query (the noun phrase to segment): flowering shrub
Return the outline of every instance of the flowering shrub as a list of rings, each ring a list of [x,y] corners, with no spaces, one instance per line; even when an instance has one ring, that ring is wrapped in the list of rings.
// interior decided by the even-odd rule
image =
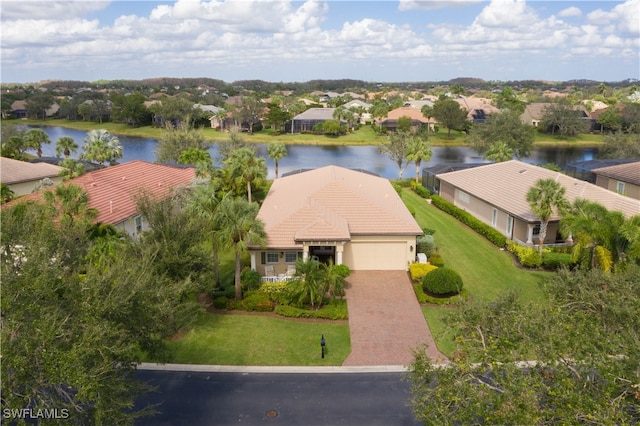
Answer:
[[[542,260],[537,250],[532,248],[525,247],[518,244],[513,241],[507,241],[507,250],[515,255],[522,266],[530,268],[536,268],[541,266]]]
[[[409,268],[411,280],[415,282],[420,281],[428,273],[432,271],[438,267],[431,264],[426,264],[412,263]]]

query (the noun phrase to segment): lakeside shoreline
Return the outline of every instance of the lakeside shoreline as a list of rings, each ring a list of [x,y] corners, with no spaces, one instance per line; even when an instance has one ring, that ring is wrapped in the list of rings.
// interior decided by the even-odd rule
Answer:
[[[279,142],[289,145],[355,146],[380,146],[387,138],[383,136],[363,135],[371,129],[364,126],[357,131],[341,137],[330,137],[322,135],[283,134],[273,135],[266,133],[243,134],[247,143],[267,144],[273,142]],[[122,123],[107,122],[103,123],[63,120],[59,119],[41,120],[24,119],[16,120],[5,120],[1,123],[37,126],[59,127],[82,131],[89,131],[95,129],[105,129],[115,136],[123,136],[154,139],[160,139],[163,128],[148,126],[134,128]],[[590,148],[600,148],[603,144],[602,136],[597,136],[599,140],[586,140],[582,139],[570,140],[559,140],[551,139],[537,140],[533,143],[535,147],[550,147],[567,148],[571,147]],[[464,139],[467,135],[457,135],[452,139],[448,140],[441,137],[429,136],[430,145],[434,147],[465,147],[470,146]],[[219,142],[228,140],[228,132],[220,132],[210,128],[205,127],[201,128],[208,142]],[[587,135],[593,138],[597,135]]]

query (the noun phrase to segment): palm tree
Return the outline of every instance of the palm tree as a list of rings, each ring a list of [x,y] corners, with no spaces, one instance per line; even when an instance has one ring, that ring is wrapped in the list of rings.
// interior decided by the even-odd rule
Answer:
[[[79,146],[74,139],[68,136],[63,136],[57,140],[56,145],[55,151],[58,158],[63,153],[66,158],[70,157],[71,152],[76,153]]]
[[[415,182],[418,184],[419,180],[421,164],[422,160],[429,161],[432,155],[432,152],[429,145],[426,135],[414,135],[411,139],[408,146],[407,157],[407,161],[414,161],[416,167]]]
[[[101,165],[105,162],[113,163],[118,159],[123,157],[123,150],[117,137],[113,136],[105,129],[100,129],[96,130],[92,130],[88,132],[83,145],[83,152],[80,156],[81,159],[90,161],[94,161]]]
[[[15,192],[6,184],[2,184],[0,185],[1,189],[0,201],[3,203],[11,201],[15,196]]]
[[[69,230],[76,224],[84,222],[88,225],[97,215],[97,210],[89,207],[89,197],[82,187],[72,184],[66,185],[58,185],[52,190],[45,191],[43,195],[47,205],[56,211],[61,225]]]
[[[485,156],[486,159],[496,162],[502,162],[507,161],[513,159],[514,152],[512,148],[507,144],[503,142],[498,142],[490,145]]]
[[[220,131],[224,130],[224,125],[227,115],[227,111],[223,109],[219,109],[214,115],[214,117],[220,124]]]
[[[539,254],[542,255],[542,249],[545,238],[550,217],[556,212],[561,213],[565,211],[570,206],[565,197],[565,188],[559,183],[553,179],[538,179],[535,185],[529,189],[526,198],[532,211],[540,218],[540,228],[538,250]]]
[[[223,247],[233,248],[235,256],[235,272],[234,276],[235,290],[235,299],[239,301],[242,297],[241,274],[241,255],[247,252],[249,246],[263,246],[266,242],[266,234],[264,230],[264,223],[256,217],[259,209],[257,204],[248,202],[240,199],[229,196],[225,196],[220,202],[216,210],[214,218],[218,228],[216,232],[216,236]]]
[[[315,307],[316,303],[321,304],[326,290],[325,284],[322,278],[323,273],[320,269],[320,263],[316,260],[309,258],[307,260],[297,259],[296,266],[295,278],[290,285],[290,291],[295,303],[301,306],[310,301],[311,306]]]
[[[265,159],[260,157],[256,157],[255,152],[249,148],[240,148],[233,151],[224,163],[229,169],[231,179],[235,180],[239,179],[246,182],[247,186],[248,200],[250,204],[252,201],[252,182],[259,182],[265,179],[267,174],[266,163]]]
[[[78,161],[74,159],[70,158],[65,158],[58,164],[65,169],[60,171],[59,175],[63,176],[65,181],[66,180],[82,175],[84,172],[84,166]]]
[[[284,143],[272,143],[267,146],[267,152],[270,158],[274,160],[275,164],[275,179],[278,179],[279,160],[288,155],[286,147]]]
[[[38,157],[42,157],[42,143],[50,143],[49,137],[43,130],[39,129],[31,129],[25,134],[24,139],[25,143],[28,148],[36,149]]]
[[[333,298],[340,296],[340,297],[344,296],[344,290],[347,285],[347,282],[340,269],[339,270],[339,265],[335,265],[332,260],[327,264],[323,264],[322,269],[323,273],[321,279],[324,284],[323,287],[326,288]]]
[[[220,203],[220,199],[216,195],[215,187],[211,185],[208,187],[203,187],[197,188],[190,198],[189,203],[189,209],[194,215],[203,221],[203,226],[205,230],[210,236],[212,245],[212,253],[214,268],[214,288],[220,287],[220,273],[219,250],[220,241],[218,233],[220,230],[219,224],[216,219],[216,215],[217,209]]]

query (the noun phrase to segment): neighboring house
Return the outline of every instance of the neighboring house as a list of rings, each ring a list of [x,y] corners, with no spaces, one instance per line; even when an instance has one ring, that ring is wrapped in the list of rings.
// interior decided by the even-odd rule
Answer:
[[[28,161],[33,164],[40,163],[45,163],[50,164],[58,167],[60,163],[65,160],[65,158],[55,157],[41,157],[39,158],[35,158]],[[104,168],[108,166],[77,159],[73,159],[83,166],[83,170],[86,174],[86,172],[91,172],[95,170]]]
[[[625,197],[597,186],[548,169],[515,160],[511,160],[448,173],[438,174],[437,177],[440,181],[440,196],[471,214],[480,220],[492,226],[510,239],[522,245],[532,246],[538,243],[540,220],[532,211],[526,199],[526,195],[539,179],[554,179],[566,189],[566,197],[570,203],[579,198],[585,199],[603,204],[608,210],[621,212],[627,217],[640,214],[640,201]],[[558,229],[559,217],[554,214],[549,223],[545,244],[564,243]]]
[[[635,162],[594,169],[592,171],[596,176],[595,184],[609,190],[635,199],[640,200],[640,161]]]
[[[316,258],[324,263],[331,260],[336,264],[344,264],[353,270],[407,270],[409,264],[415,260],[416,237],[423,232],[388,180],[368,173],[334,166],[328,166],[288,175],[274,181],[259,211],[258,218],[264,222],[267,239],[266,248],[250,247],[251,267],[265,276],[265,266],[273,266],[277,274],[282,274],[299,259]]]
[[[442,163],[422,169],[422,185],[432,193],[437,194],[439,193],[440,186],[440,182],[437,177],[439,174],[471,168],[485,165],[489,163],[488,161],[472,163]]]
[[[366,124],[366,122],[372,119],[372,115],[368,112],[373,105],[362,100],[358,99],[353,99],[342,106],[347,109],[356,108],[362,108],[363,113],[358,116],[360,124]]]
[[[400,107],[388,112],[387,117],[381,121],[380,125],[390,131],[397,131],[398,121],[401,117],[409,117],[411,120],[411,128],[418,128],[429,125],[432,129],[435,122],[432,117],[430,122],[429,118],[425,117],[419,109],[408,107]]]
[[[565,173],[570,176],[593,183],[596,183],[596,176],[593,170],[600,168],[640,161],[640,159],[595,159],[593,160],[588,160],[569,163],[565,166]]]
[[[554,104],[548,103],[532,103],[525,106],[525,110],[520,116],[521,121],[525,124],[528,124],[538,128],[541,122],[544,117],[547,107]],[[594,121],[591,116],[582,105],[577,105],[572,108],[580,112],[580,118],[583,120],[588,122],[590,131],[594,130]]]
[[[62,182],[63,177],[59,175],[63,168],[58,166],[45,163],[39,163],[35,164],[4,157],[0,157],[0,183],[8,185],[17,198],[29,194],[40,188],[42,179],[50,179],[54,185]]]
[[[310,108],[294,117],[289,124],[290,133],[311,132],[317,124],[330,120],[336,120],[333,116],[336,108]]]
[[[467,120],[476,123],[484,123],[489,115],[499,112],[499,109],[493,106],[490,99],[470,97],[463,97],[454,99],[463,109],[467,111]]]
[[[420,110],[425,106],[428,106],[432,108],[434,105],[434,101],[427,99],[423,99],[421,100],[410,100],[404,103],[404,106],[409,107],[411,107]]]
[[[22,119],[27,118],[26,100],[15,100],[11,105],[11,111],[12,115],[16,118]]]
[[[155,199],[161,199],[167,197],[175,187],[188,186],[195,177],[195,168],[180,168],[141,161],[132,161],[91,172],[65,182],[65,184],[73,184],[82,187],[88,195],[89,200],[88,207],[96,209],[98,214],[94,221],[114,225],[117,229],[135,237],[141,232],[149,228],[137,210],[136,199],[141,194],[148,194]],[[43,192],[39,192],[23,199],[40,199]]]

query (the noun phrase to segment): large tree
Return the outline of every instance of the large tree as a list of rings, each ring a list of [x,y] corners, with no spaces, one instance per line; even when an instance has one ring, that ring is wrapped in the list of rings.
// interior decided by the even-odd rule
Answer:
[[[279,167],[279,160],[287,156],[287,151],[285,143],[270,143],[267,147],[267,152],[269,157],[273,159],[275,163],[275,179],[278,179],[279,175],[278,171]]]
[[[35,90],[29,97],[26,102],[26,107],[28,116],[32,118],[46,120],[47,116],[47,112],[51,107],[54,104],[55,100],[51,92],[47,91]]]
[[[433,112],[433,116],[439,123],[448,129],[447,137],[451,137],[451,130],[456,129],[458,130],[463,128],[466,122],[467,117],[467,113],[457,102],[452,99],[444,97],[438,100],[434,103]]]
[[[418,419],[429,425],[482,424],[538,425],[557,424],[634,424],[640,415],[638,387],[638,372],[640,356],[640,289],[638,285],[639,268],[632,265],[616,274],[607,274],[601,271],[565,271],[553,276],[544,286],[546,296],[543,303],[522,300],[512,293],[495,301],[468,303],[446,314],[447,332],[453,333],[457,347],[448,366],[434,365],[424,349],[419,349],[410,367],[413,409]]]
[[[36,150],[38,157],[42,157],[42,144],[48,144],[51,142],[47,133],[40,129],[31,129],[25,134],[24,139],[25,146],[32,149]]]
[[[232,181],[238,181],[246,184],[248,202],[252,203],[252,184],[258,184],[264,181],[266,178],[267,171],[265,159],[256,156],[254,151],[249,148],[240,148],[231,152],[230,156],[223,162],[229,171],[229,176]]]
[[[201,129],[195,129],[186,123],[183,122],[176,127],[170,124],[166,125],[159,139],[155,152],[157,161],[161,163],[175,161],[179,161],[180,157],[184,151],[191,149],[195,149],[203,151],[208,151],[213,143],[207,141]]]
[[[560,183],[553,179],[541,179],[537,180],[534,186],[530,188],[526,195],[526,199],[531,209],[540,219],[540,227],[538,249],[540,255],[542,255],[542,250],[546,236],[549,220],[554,213],[563,213],[568,209],[569,204],[565,197],[565,189]]]
[[[501,144],[508,146],[517,158],[527,157],[532,151],[535,138],[535,128],[530,125],[522,123],[517,113],[509,110],[503,110],[500,112],[489,116],[484,124],[474,126],[471,130],[469,139],[475,150],[481,154],[485,154],[496,145]]]
[[[540,128],[551,133],[556,135],[561,138],[571,137],[588,130],[588,123],[582,119],[584,114],[580,109],[575,107],[567,102],[550,103],[544,110],[542,119],[540,124]]]
[[[235,257],[234,279],[235,289],[235,298],[239,301],[242,297],[241,272],[241,258],[242,254],[247,252],[249,246],[263,246],[266,241],[266,235],[263,222],[256,217],[259,209],[258,204],[250,202],[228,195],[221,201],[216,210],[215,219],[219,229],[216,233],[221,245],[233,249]]]
[[[640,133],[629,133],[617,132],[615,133],[605,135],[603,145],[598,152],[598,157],[603,158],[614,158],[631,159],[640,158]]]
[[[80,159],[96,162],[101,165],[108,161],[112,165],[119,159],[123,157],[123,150],[118,138],[112,135],[105,129],[95,129],[88,132],[83,144],[83,152],[80,156]]]
[[[379,146],[378,151],[380,153],[385,154],[398,166],[399,170],[398,178],[402,180],[403,173],[408,164],[407,159],[410,143],[414,136],[411,132],[405,131],[397,131],[390,135],[388,141]]]

